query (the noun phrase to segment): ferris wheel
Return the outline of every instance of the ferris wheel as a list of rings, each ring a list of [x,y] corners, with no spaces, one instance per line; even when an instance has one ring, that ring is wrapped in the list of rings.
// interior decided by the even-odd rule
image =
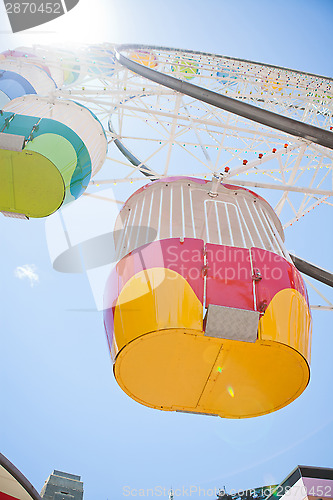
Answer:
[[[104,126],[109,142],[114,143],[125,159],[116,157],[114,147],[109,149],[109,162],[105,164],[101,180],[92,180],[90,187],[110,184],[115,191],[115,186],[143,182],[143,176],[151,180],[180,174],[210,179],[214,175],[220,175],[226,182],[249,188],[263,188],[269,190],[271,202],[285,229],[320,205],[332,206],[333,90],[333,79],[290,69],[218,55],[154,46],[128,45],[117,47],[110,44],[82,48],[74,64],[66,51],[55,52],[52,56],[55,68],[59,68],[59,61],[66,66],[66,73],[73,75],[69,86],[63,86],[55,94],[84,102],[100,119]],[[49,57],[50,49],[35,48],[44,59]],[[324,273],[320,273],[326,283],[330,283]]]
[[[240,418],[265,414],[285,406],[302,392],[308,383],[311,324],[307,293],[298,269],[332,286],[332,274],[290,255],[285,248],[283,230],[320,205],[332,205],[333,79],[283,68],[212,54],[152,46],[102,44],[70,51],[60,48],[36,47],[5,52],[0,60],[0,98],[3,102],[1,143],[7,163],[23,164],[34,170],[42,193],[45,185],[52,186],[31,216],[41,217],[54,213],[49,220],[57,236],[50,250],[55,268],[67,272],[80,272],[79,255],[84,255],[86,272],[103,274],[105,324],[118,382],[125,392],[141,403],[155,408]],[[234,272],[226,290],[227,277],[220,278],[221,264],[217,253],[228,248],[228,269]],[[8,208],[17,194],[24,205],[27,184],[22,181],[18,192],[9,178]],[[259,269],[263,263],[282,274],[273,287]],[[191,390],[178,384],[185,371],[188,378],[200,359],[201,363]],[[275,382],[282,365],[290,370],[289,384]],[[276,212],[252,188],[266,188]],[[254,385],[250,391],[244,391],[249,372]],[[15,82],[16,94],[8,95],[8,81]],[[98,207],[98,222],[91,215],[94,202]],[[172,270],[171,249],[180,269]],[[229,331],[221,334],[219,324],[230,324]],[[196,265],[186,268],[188,254]],[[110,209],[120,204],[129,197],[120,211]],[[106,271],[112,251],[114,265]],[[10,217],[16,210],[1,208]],[[261,375],[264,358],[266,379]],[[268,358],[265,346],[273,347]],[[172,290],[179,304],[172,303]],[[201,360],[210,342],[209,354]],[[186,364],[178,363],[186,354]],[[102,245],[109,257],[99,251]],[[156,322],[145,319],[155,315]],[[93,231],[86,235],[89,223]],[[238,270],[239,258],[244,266]]]
[[[84,102],[103,120],[108,119],[107,134],[131,162],[132,169],[124,174],[122,169],[110,169],[110,183],[126,179],[130,182],[141,179],[140,173],[150,177],[158,178],[179,173],[179,165],[185,165],[180,170],[182,174],[208,177],[221,171],[228,182],[249,187],[262,187],[277,191],[280,195],[275,207],[277,214],[282,217],[285,228],[317,205],[331,203],[333,130],[332,115],[333,83],[332,79],[267,65],[208,54],[157,47],[126,46],[118,48],[116,55],[122,66],[110,55],[109,61],[101,57],[101,50],[114,54],[114,46],[106,46],[91,49],[96,80],[89,75],[82,84],[79,79],[68,88],[64,87],[58,93]]]
[[[118,47],[108,44],[80,48],[72,53],[64,49],[37,47],[4,53],[2,67],[29,66],[47,76],[39,60],[47,66],[54,83],[36,90],[37,94],[70,99],[82,103],[96,115],[103,125],[109,142],[114,142],[128,161],[105,164],[102,176],[110,175],[109,183],[142,181],[142,174],[152,179],[178,174],[210,178],[215,173],[222,173],[227,182],[249,187],[269,188],[276,196],[275,211],[282,219],[285,228],[317,206],[332,203],[333,93],[333,79],[234,58],[184,50],[134,45]],[[112,158],[113,150],[110,146],[108,155]]]

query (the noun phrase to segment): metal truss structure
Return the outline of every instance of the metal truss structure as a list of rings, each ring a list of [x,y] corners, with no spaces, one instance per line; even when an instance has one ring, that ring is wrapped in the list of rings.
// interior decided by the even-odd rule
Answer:
[[[35,53],[46,60],[51,69],[72,73],[72,81],[59,85],[53,96],[73,99],[90,108],[103,124],[110,144],[108,161],[97,178],[92,181],[87,193],[96,196],[94,185],[143,182],[144,176],[152,180],[167,176],[184,175],[208,178],[218,174],[226,183],[270,190],[269,200],[286,228],[320,205],[333,206],[333,79],[299,71],[225,56],[154,46],[129,45],[117,47],[112,43],[78,48],[72,51],[34,46]],[[333,309],[332,303],[326,299],[326,305],[321,308]]]

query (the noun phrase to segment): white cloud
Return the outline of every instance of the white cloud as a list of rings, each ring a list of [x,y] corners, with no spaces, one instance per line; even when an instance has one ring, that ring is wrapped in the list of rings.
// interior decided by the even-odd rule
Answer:
[[[39,277],[37,273],[37,269],[35,265],[22,265],[24,266],[19,266],[15,269],[14,273],[17,278],[21,279],[25,279],[25,278],[29,279],[31,288],[39,282]]]

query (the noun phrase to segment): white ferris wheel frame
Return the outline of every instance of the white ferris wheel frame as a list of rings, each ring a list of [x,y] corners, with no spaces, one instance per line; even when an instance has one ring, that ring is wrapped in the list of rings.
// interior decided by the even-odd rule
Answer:
[[[77,77],[73,84],[60,86],[54,93],[54,97],[70,98],[78,101],[92,110],[104,125],[110,146],[103,177],[93,179],[89,186],[131,182],[156,179],[170,175],[175,147],[186,153],[191,161],[196,162],[196,168],[181,170],[182,175],[208,177],[219,174],[224,182],[251,188],[264,188],[281,194],[274,208],[279,217],[286,206],[289,210],[289,215],[283,226],[287,228],[320,204],[333,206],[333,79],[299,71],[220,55],[154,46],[104,44],[79,50],[79,69],[73,68],[73,62],[59,62],[68,59],[68,50],[58,48],[50,63],[55,68],[68,64]],[[333,304],[308,280],[309,285],[325,300],[326,304],[317,308],[333,310]],[[48,58],[49,49],[36,46],[36,51]],[[121,151],[122,159],[113,156],[112,143]],[[128,131],[126,124],[130,122],[137,124],[135,132],[133,127]],[[87,196],[99,196],[88,188]],[[158,158],[164,152],[163,162]]]

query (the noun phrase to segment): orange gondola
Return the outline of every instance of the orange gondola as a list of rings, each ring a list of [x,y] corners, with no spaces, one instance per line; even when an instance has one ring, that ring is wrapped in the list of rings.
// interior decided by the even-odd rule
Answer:
[[[119,214],[115,228],[118,261],[108,280],[105,297],[105,326],[114,364],[114,374],[119,385],[130,397],[143,404],[157,409],[217,415],[229,418],[253,417],[269,413],[285,406],[298,397],[308,384],[310,371],[311,316],[304,282],[284,246],[284,235],[280,221],[268,203],[254,192],[237,186],[184,177],[156,181],[140,189],[130,197]]]

